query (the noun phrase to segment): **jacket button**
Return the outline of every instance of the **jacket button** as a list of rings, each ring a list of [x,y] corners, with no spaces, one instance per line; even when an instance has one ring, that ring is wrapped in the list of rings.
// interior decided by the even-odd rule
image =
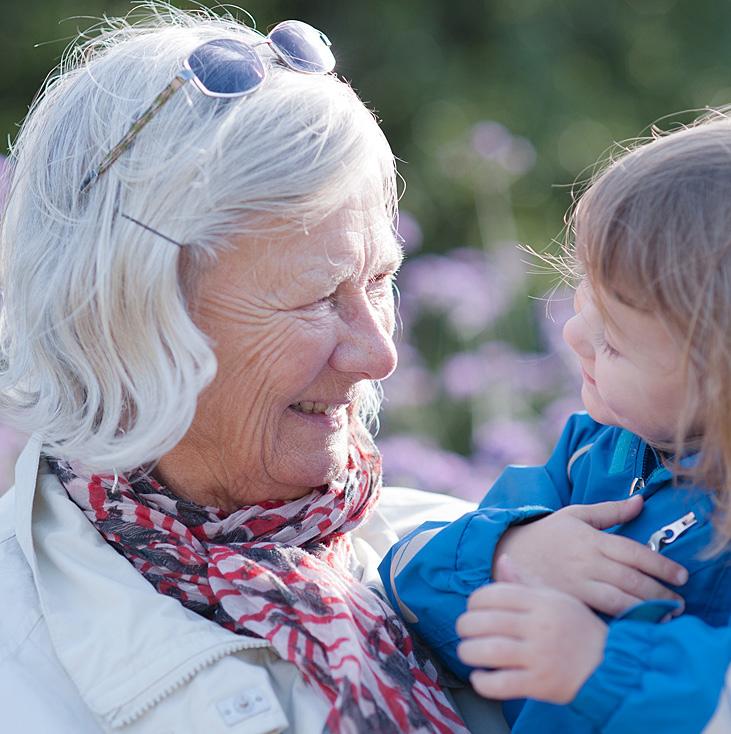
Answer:
[[[233,726],[241,721],[271,709],[271,706],[266,693],[258,688],[244,689],[216,704],[219,714],[224,722],[228,726]]]

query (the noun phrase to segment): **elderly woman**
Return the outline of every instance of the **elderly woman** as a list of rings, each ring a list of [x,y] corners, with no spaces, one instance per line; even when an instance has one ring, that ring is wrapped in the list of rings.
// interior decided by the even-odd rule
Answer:
[[[3,225],[0,408],[4,421],[32,436],[17,465],[15,487],[0,500],[0,684],[4,732],[299,732],[466,732],[437,674],[374,586],[376,562],[398,535],[431,515],[455,517],[465,508],[402,490],[381,501],[380,458],[366,427],[377,409],[377,383],[395,368],[393,278],[402,256],[393,231],[395,178],[393,156],[372,114],[334,73],[328,39],[308,25],[287,20],[266,37],[227,19],[167,11],[135,26],[120,22],[71,53],[29,113],[12,153],[13,181]]]

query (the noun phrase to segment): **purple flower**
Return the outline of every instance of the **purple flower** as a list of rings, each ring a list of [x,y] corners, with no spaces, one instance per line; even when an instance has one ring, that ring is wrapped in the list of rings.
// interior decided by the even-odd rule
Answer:
[[[384,482],[391,486],[407,486],[429,491],[441,492],[472,501],[477,501],[484,496],[497,475],[494,467],[473,463],[465,457],[442,449],[430,439],[415,436],[395,435],[378,441],[383,456],[384,474]]]
[[[505,126],[495,121],[483,121],[476,124],[472,129],[471,142],[472,149],[484,160],[495,162],[508,172],[514,175],[522,175],[531,169],[535,164],[537,155],[533,144],[527,139],[523,137],[513,136]]]
[[[498,122],[492,121],[481,121],[472,128],[471,142],[473,150],[481,157],[486,160],[496,160],[503,155],[509,150],[512,144],[512,136],[509,130],[505,126]]]
[[[548,456],[549,448],[539,425],[527,421],[509,420],[492,421],[481,426],[475,431],[473,440],[481,462],[502,467],[512,464],[523,464],[534,465],[544,463]]]
[[[481,353],[464,352],[455,354],[444,363],[441,374],[442,383],[447,394],[451,397],[457,399],[468,399],[484,391],[489,381],[490,364]]]
[[[507,343],[493,341],[485,344],[476,352],[457,353],[445,361],[441,375],[442,383],[446,393],[455,399],[467,399],[492,390],[506,391],[521,395],[529,396],[556,390],[558,386],[562,386],[565,378],[565,370],[562,360],[554,354],[518,352]]]
[[[386,413],[406,407],[413,407],[423,405],[432,401],[436,395],[437,387],[435,378],[423,363],[420,353],[412,345],[401,341],[398,345],[398,368],[384,383],[384,409]]]
[[[404,435],[395,435],[379,441],[379,447],[383,456],[384,476],[387,483],[391,485],[411,486],[421,489],[446,492],[452,495],[469,473],[469,462],[465,457],[443,449],[430,439]]]
[[[406,328],[422,309],[446,314],[455,331],[466,338],[470,338],[486,328],[505,311],[511,300],[517,285],[513,278],[506,278],[490,256],[481,250],[473,248],[458,248],[445,255],[425,255],[406,262],[400,277],[402,300],[401,313]]]
[[[512,358],[506,358],[503,363],[503,367],[506,372],[505,376],[515,390],[529,394],[538,394],[554,390],[563,383],[565,376],[565,369],[563,361],[556,355],[551,353],[528,353],[516,352]]]
[[[515,136],[509,149],[499,155],[498,162],[504,167],[506,171],[515,175],[522,175],[532,169],[535,164],[537,156],[535,148],[530,141],[525,138]]]
[[[568,418],[573,412],[585,410],[580,397],[579,385],[569,393],[558,397],[542,411],[542,421],[544,433],[549,440],[554,443],[558,440]]]

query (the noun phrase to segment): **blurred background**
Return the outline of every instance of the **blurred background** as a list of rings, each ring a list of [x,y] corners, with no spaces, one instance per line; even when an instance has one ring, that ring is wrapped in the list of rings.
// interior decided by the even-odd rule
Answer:
[[[561,325],[570,312],[571,295],[561,288],[547,301],[557,282],[517,249],[520,242],[539,250],[555,249],[574,182],[584,179],[613,142],[647,133],[652,121],[665,128],[694,116],[686,111],[731,102],[730,43],[731,3],[705,0],[612,0],[594,4],[578,0],[337,0],[250,0],[244,5],[262,31],[287,17],[304,20],[323,30],[332,41],[339,72],[377,112],[406,182],[401,204],[400,230],[408,256],[398,281],[401,294],[400,367],[384,385],[386,397],[378,441],[384,454],[386,481],[479,499],[504,464],[543,462],[569,412],[580,407],[576,367],[561,346]],[[101,16],[125,14],[132,6],[120,0],[26,0],[4,4],[0,37],[5,65],[0,80],[0,130],[12,140],[33,96],[74,36]],[[7,485],[18,439],[0,429],[0,485]],[[181,0],[171,4],[190,9],[195,4]]]

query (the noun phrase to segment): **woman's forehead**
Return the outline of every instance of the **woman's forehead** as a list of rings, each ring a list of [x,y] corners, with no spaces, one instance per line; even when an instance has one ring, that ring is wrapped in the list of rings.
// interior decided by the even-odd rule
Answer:
[[[356,279],[389,269],[397,269],[402,259],[402,249],[395,235],[391,219],[383,206],[366,207],[356,202],[342,207],[318,222],[310,226],[278,228],[272,233],[254,237],[243,237],[236,241],[233,248],[220,254],[218,264],[214,267],[217,277],[240,287],[243,281],[256,288],[280,290],[284,287],[315,289],[330,288],[345,280]]]
[[[401,258],[401,248],[395,236],[392,222],[384,206],[374,203],[369,205],[367,201],[357,200],[349,202],[314,225],[290,235],[286,247],[291,256],[306,260],[319,260],[324,259],[336,267],[364,268],[383,262]]]
[[[338,216],[322,223],[322,227],[314,228],[292,243],[288,266],[295,274],[307,274],[313,284],[319,284],[323,287],[334,287],[339,283],[348,280],[357,280],[385,270],[396,270],[402,261],[402,250],[390,222],[385,215],[369,219],[362,218],[359,213],[341,212]]]

